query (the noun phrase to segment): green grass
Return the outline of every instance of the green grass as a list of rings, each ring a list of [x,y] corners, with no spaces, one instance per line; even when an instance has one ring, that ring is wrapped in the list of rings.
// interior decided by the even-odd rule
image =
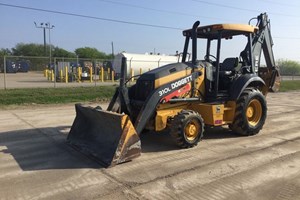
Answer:
[[[85,87],[63,88],[40,88],[20,89],[16,89],[0,90],[0,107],[4,107],[8,105],[19,105],[42,104],[57,104],[77,102],[94,102],[109,101],[112,97],[114,93],[116,86],[99,86],[97,87]],[[300,80],[296,80],[292,81],[282,81],[281,84],[280,91],[283,92],[295,90],[300,90]]]
[[[281,81],[280,90],[281,92],[285,92],[295,90],[300,90],[300,80],[290,80],[286,81]]]
[[[57,88],[38,88],[22,89],[18,89],[0,90],[0,106],[2,107],[6,105],[16,105],[37,104],[56,104],[76,102],[85,102],[89,101],[90,102],[109,101],[112,97],[115,90],[115,86],[99,86],[97,87],[91,87]]]

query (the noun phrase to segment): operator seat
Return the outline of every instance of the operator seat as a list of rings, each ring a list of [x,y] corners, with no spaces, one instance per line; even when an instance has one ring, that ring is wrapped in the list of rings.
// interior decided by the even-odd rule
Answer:
[[[238,71],[239,71],[241,66],[239,65],[239,61],[237,57],[230,57],[225,59],[224,59],[223,63],[220,66],[220,75],[223,76],[228,76]]]
[[[238,62],[239,62],[237,57],[228,57],[230,58],[226,58],[223,62],[220,67],[220,71],[232,71],[238,66]]]
[[[220,68],[219,75],[220,79],[219,80],[219,91],[225,91],[225,94],[227,94],[229,87],[230,89],[230,85],[232,82],[232,76],[236,74],[236,73],[239,69],[239,61],[237,57],[231,57],[224,59],[223,63],[220,64]]]

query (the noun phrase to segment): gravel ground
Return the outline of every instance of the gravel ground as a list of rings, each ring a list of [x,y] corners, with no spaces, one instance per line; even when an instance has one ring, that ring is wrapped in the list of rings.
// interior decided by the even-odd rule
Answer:
[[[71,148],[66,143],[66,137],[75,116],[74,105],[69,105],[17,107],[9,110],[0,110],[0,199],[129,199],[201,199],[216,200],[223,199],[238,200],[242,199],[279,200],[295,200],[300,198],[300,104],[300,92],[270,94],[267,99],[268,103],[268,117],[264,128],[258,135],[250,137],[239,137],[235,135],[226,128],[222,128],[206,131],[204,139],[193,149],[178,149],[170,138],[168,134],[146,133],[142,135],[142,156],[130,162],[107,169],[102,168],[99,164]]]

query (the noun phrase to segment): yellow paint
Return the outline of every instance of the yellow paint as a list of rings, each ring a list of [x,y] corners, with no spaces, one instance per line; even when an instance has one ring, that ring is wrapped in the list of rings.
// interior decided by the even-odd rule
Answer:
[[[186,76],[191,74],[191,69],[189,68],[190,69],[183,70],[169,75],[155,80],[155,88],[157,88],[165,84],[175,80],[178,79],[179,79]]]
[[[181,110],[185,109],[189,109],[190,106],[194,104],[199,104],[197,103],[190,103],[182,102],[184,103],[180,103],[172,104],[168,103],[164,104],[160,104],[157,110],[155,121],[155,129],[156,131],[160,131],[166,128],[168,118],[173,117],[178,114]],[[155,81],[155,87],[159,87],[159,86],[188,75],[191,74],[191,69],[187,69],[189,70],[185,70],[178,72],[177,72],[169,76],[161,78]],[[198,97],[205,94],[205,83],[204,79],[205,75],[204,76],[205,71],[204,68],[198,68],[200,72],[201,71],[202,75],[197,78],[194,82],[196,90],[195,91],[195,97]],[[184,96],[188,98],[190,96]]]
[[[155,120],[155,131],[160,131],[166,128],[168,118],[174,117],[176,115],[182,110],[185,109],[187,109],[187,103],[181,103],[171,104],[168,103],[159,105],[157,110]]]
[[[258,29],[258,27],[250,25],[244,24],[219,24],[221,25],[221,29],[224,30],[240,31],[253,33],[257,31]]]
[[[131,68],[130,72],[131,76],[132,77],[134,76],[134,70]],[[135,81],[134,80],[134,78],[132,78],[131,77],[131,82]]]
[[[198,137],[201,126],[198,121],[199,120],[193,119],[189,121],[186,125],[184,129],[184,133],[187,139],[187,140],[192,141],[196,139]]]
[[[261,87],[260,89],[265,96],[268,94],[269,90],[270,87],[274,87],[271,89],[275,89],[275,91],[279,91],[278,90],[280,86],[280,82],[281,82],[280,76],[276,76],[274,86],[271,85],[272,81],[273,69],[272,69],[265,67],[260,67],[258,72],[259,76],[263,79],[266,85]]]
[[[216,126],[220,126],[224,124],[223,120],[224,110],[224,105],[222,104],[209,104],[197,103],[199,104],[193,103],[189,108],[197,112],[201,115],[204,120],[204,123],[210,125]]]
[[[60,82],[64,81],[63,80],[63,71],[64,70],[60,69]]]
[[[205,76],[205,70],[204,68],[200,68],[200,71],[202,75],[197,78],[194,82],[195,85],[194,85],[196,89],[195,94],[196,98],[197,97],[201,96],[202,93],[204,96],[205,92],[205,80],[204,82]]]
[[[191,74],[192,70],[189,68],[190,69],[183,70],[172,74],[165,77],[160,78],[155,80],[155,88],[157,88],[165,84],[180,78],[187,76]],[[195,97],[200,96],[200,92],[203,94],[205,94],[205,84],[204,80],[205,74],[205,69],[202,67],[197,69],[203,74],[199,76],[194,82],[195,85],[194,85],[197,90],[194,92],[196,92]]]
[[[104,82],[104,69],[105,68],[101,67],[101,82]]]
[[[246,24],[212,24],[214,25],[203,26],[198,29],[199,31],[206,30],[210,30],[210,32],[216,32],[222,30],[236,31],[240,31],[244,32],[253,33],[257,31],[258,29],[258,27]]]
[[[125,115],[121,116],[121,122],[122,132],[121,137],[119,143],[120,144],[121,142],[122,146],[117,149],[120,150],[121,155],[124,149],[124,148],[128,142],[128,141],[132,136],[137,135],[137,133],[128,115]]]
[[[51,81],[54,81],[54,72],[55,71],[51,70]]]
[[[111,74],[111,78],[112,82],[114,82],[114,78],[115,74],[113,70],[112,72]]]
[[[180,103],[172,104],[168,103],[159,105],[156,113],[155,124],[155,131],[160,131],[166,128],[168,119],[173,117],[178,114],[182,110],[193,110],[197,112],[201,115],[204,120],[204,123],[209,125],[216,126],[220,126],[232,123],[234,119],[235,113],[236,104],[234,101],[230,101],[225,104],[215,104],[193,103]]]
[[[48,78],[48,69],[45,69],[44,72],[44,77]]]
[[[80,82],[81,82],[82,69],[83,68],[79,67],[77,69],[77,74],[78,76],[77,81]]]
[[[229,101],[227,102],[226,103],[224,109],[224,122],[225,124],[229,124],[233,123],[235,115],[236,106],[236,102],[234,101]]]
[[[68,83],[68,68],[69,67],[65,66],[65,83]]]
[[[248,123],[252,126],[257,126],[261,119],[262,115],[262,107],[260,101],[256,99],[252,99],[254,100],[251,100],[246,110],[246,115]]]

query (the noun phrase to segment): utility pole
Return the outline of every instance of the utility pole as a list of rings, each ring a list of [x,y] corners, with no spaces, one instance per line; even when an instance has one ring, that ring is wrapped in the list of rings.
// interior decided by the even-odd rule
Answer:
[[[56,26],[50,24],[50,22],[44,23],[40,23],[40,25],[36,25],[38,24],[35,22],[34,23],[36,28],[41,28],[43,29],[44,39],[44,54],[46,57],[46,29],[48,29],[49,31],[49,51],[50,65],[51,63],[51,52],[52,54],[51,50],[52,51],[51,47],[51,43],[50,30],[52,29]]]
[[[111,44],[112,48],[112,58],[114,58],[114,45],[112,40]]]
[[[50,66],[51,64],[51,56],[52,52],[51,41],[50,30],[54,28],[55,26],[50,24],[50,22],[46,22],[48,23],[45,23],[45,29],[48,29],[49,31],[49,52]]]
[[[36,25],[38,24],[35,22],[34,22],[36,28],[42,28],[43,29],[44,43],[44,54],[46,57],[46,29],[45,31],[46,27],[44,24],[45,23],[40,23],[40,25]]]

